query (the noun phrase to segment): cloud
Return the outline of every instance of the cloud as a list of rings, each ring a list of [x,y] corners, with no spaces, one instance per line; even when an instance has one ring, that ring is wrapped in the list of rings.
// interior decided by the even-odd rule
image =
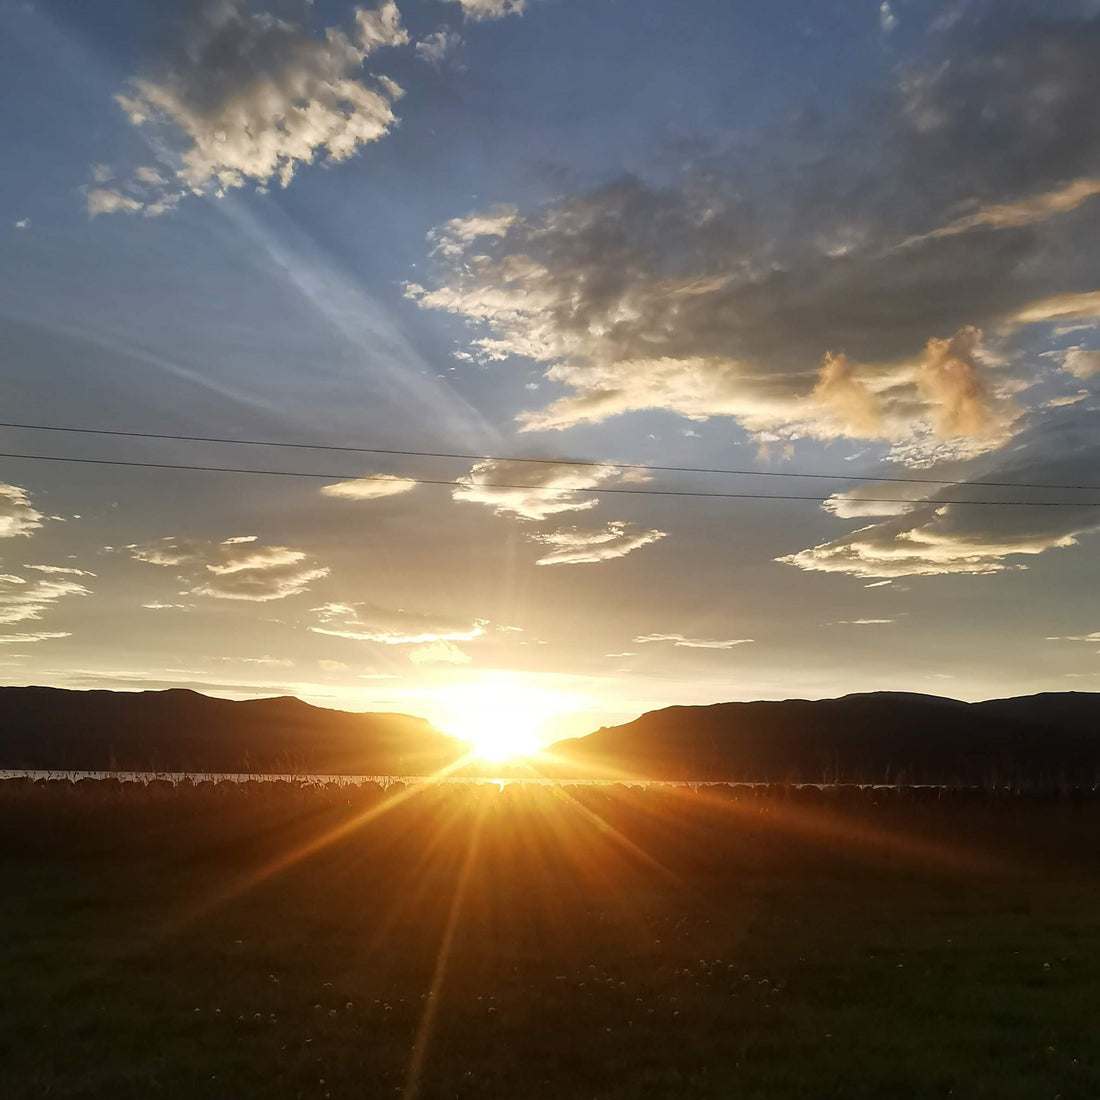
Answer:
[[[312,583],[328,575],[330,569],[306,562],[306,552],[285,547],[257,545],[254,536],[240,536],[219,542],[169,537],[154,543],[126,547],[136,560],[164,567],[183,567],[182,582],[190,585],[188,594],[214,598],[260,602],[286,598],[307,590]]]
[[[188,610],[193,609],[194,605],[181,603],[167,603],[159,601],[152,601],[141,605],[144,609],[157,610]]]
[[[617,474],[616,468],[609,466],[588,466],[564,462],[535,463],[502,459],[487,459],[475,464],[468,473],[459,478],[452,497],[457,501],[482,504],[493,508],[497,515],[511,515],[528,520],[540,520],[563,512],[588,510],[598,505],[598,499],[589,492]]]
[[[678,633],[654,633],[635,637],[634,642],[640,644],[665,642],[672,643],[675,647],[709,649],[731,649],[737,646],[754,643],[754,639],[738,639],[718,640],[691,638]]]
[[[1034,556],[1049,550],[1077,545],[1079,535],[1100,529],[1100,509],[1093,507],[971,507],[933,501],[922,504],[907,515],[866,527],[838,539],[776,559],[804,570],[847,574],[864,578],[883,578],[953,574],[989,574],[1025,566],[1014,558]]]
[[[971,326],[959,330],[951,340],[929,339],[917,367],[917,384],[919,392],[927,398],[934,433],[941,438],[965,437],[992,439],[997,446],[1007,441],[1019,412],[1011,398],[996,398],[983,374],[982,332]]]
[[[28,536],[43,525],[44,515],[31,506],[28,495],[24,488],[0,482],[0,538]]]
[[[483,620],[463,623],[441,617],[424,615],[400,609],[394,610],[361,604],[328,603],[312,609],[318,615],[318,624],[310,627],[312,632],[351,640],[375,642],[388,645],[428,645],[438,642],[471,641],[485,634],[487,623]]]
[[[416,665],[432,664],[465,664],[470,663],[471,657],[449,641],[439,640],[416,647],[409,652],[409,660]]]
[[[1090,396],[1089,391],[1085,390],[1081,390],[1074,394],[1050,398],[1044,403],[1044,407],[1053,408],[1070,406],[1078,403],[1086,399]]]
[[[447,222],[432,234],[433,268],[406,293],[423,308],[447,311],[469,324],[471,357],[484,361],[521,358],[536,362],[557,393],[518,417],[527,431],[562,430],[644,410],[667,410],[693,421],[725,416],[773,444],[802,438],[883,440],[896,445],[895,459],[917,463],[997,451],[1024,428],[1014,401],[1035,366],[1012,341],[1014,321],[1082,316],[1081,286],[1100,286],[1100,263],[1094,251],[1073,246],[1100,233],[1100,117],[1100,19],[1025,20],[1017,13],[993,20],[988,6],[928,39],[921,63],[891,70],[891,86],[841,132],[830,120],[808,119],[776,131],[751,159],[699,145],[682,175],[657,183],[630,176],[558,196],[542,205],[487,208]],[[986,349],[968,339],[979,331],[989,334]]]
[[[736,418],[748,431],[790,437],[904,440],[928,435],[969,439],[967,454],[997,448],[1010,437],[1019,411],[988,378],[996,365],[983,351],[980,328],[964,323],[936,332],[941,323],[961,320],[957,302],[946,302],[946,285],[965,278],[964,299],[988,294],[989,272],[979,288],[973,273],[989,260],[970,256],[963,276],[954,256],[935,263],[879,255],[829,259],[800,257],[801,266],[756,265],[744,239],[753,214],[714,182],[657,191],[629,178],[523,215],[510,208],[453,220],[435,233],[436,286],[409,285],[406,293],[421,306],[463,315],[486,333],[474,339],[475,355],[489,360],[521,355],[543,364],[546,378],[572,392],[517,417],[524,431],[560,430],[636,411],[662,408],[696,421],[718,416]],[[875,354],[874,359],[835,349],[846,346]]]
[[[145,129],[162,152],[165,168],[140,167],[122,190],[102,187],[89,193],[90,213],[130,212],[163,213],[185,193],[222,192],[251,182],[262,186],[275,179],[285,188],[299,168],[321,157],[336,163],[353,156],[362,146],[383,137],[396,122],[392,104],[402,90],[385,76],[367,82],[360,72],[367,57],[381,47],[405,44],[407,36],[393,0],[383,0],[375,10],[356,8],[351,32],[328,26],[318,38],[300,23],[249,8],[246,0],[207,0],[189,23],[177,48],[142,75],[134,76],[116,99],[133,125]]]
[[[87,210],[89,215],[93,217],[100,214],[125,213],[136,213],[144,209],[144,203],[124,194],[115,188],[93,188],[87,194]]]
[[[908,238],[901,247],[906,247],[927,240],[951,236],[981,228],[1000,229],[1021,227],[1037,223],[1058,214],[1072,212],[1084,202],[1100,193],[1100,178],[1086,177],[1076,179],[1065,185],[1016,202],[991,204],[982,207],[973,214],[962,216],[929,233]]]
[[[898,21],[892,10],[888,0],[883,0],[879,8],[879,22],[880,28],[884,34],[889,34],[896,28]]]
[[[15,575],[0,575],[0,625],[10,625],[21,622],[41,619],[46,611],[59,600],[72,596],[85,596],[90,594],[89,590],[77,582],[65,580],[41,580],[30,582]]]
[[[1100,291],[1065,293],[1033,302],[1018,311],[1014,316],[1015,321],[1022,324],[1100,318]]]
[[[1100,643],[1100,630],[1084,635],[1047,637],[1045,640],[1050,641],[1069,641],[1093,643]]]
[[[501,18],[510,14],[522,14],[526,7],[527,0],[445,0],[445,2],[455,2],[461,4],[465,19],[477,21]]]
[[[416,487],[417,481],[401,478],[394,475],[382,474],[339,482],[323,486],[321,491],[324,495],[335,498],[351,500],[372,500],[405,493],[410,491]]]
[[[821,366],[812,395],[821,404],[838,416],[849,434],[874,437],[882,434],[883,429],[884,411],[882,401],[857,374],[855,367],[846,356],[827,353]]]
[[[30,643],[71,637],[71,632],[41,632],[28,632],[9,634],[0,634],[0,645]]]
[[[463,39],[458,33],[447,29],[443,29],[426,36],[415,44],[414,50],[416,57],[429,64],[439,67],[447,57],[454,54],[463,44]]]
[[[28,564],[25,568],[52,575],[64,575],[94,577],[94,573],[74,567],[69,567],[35,564]]]
[[[902,515],[910,511],[925,499],[928,489],[923,486],[908,486],[895,483],[872,483],[833,494],[822,503],[823,509],[842,519],[869,517]]]
[[[566,528],[551,532],[529,535],[530,540],[551,548],[551,552],[536,560],[538,565],[552,565],[594,563],[621,557],[665,537],[668,533],[656,529],[640,530],[633,524],[613,520],[601,528],[592,529]]]
[[[1079,378],[1087,378],[1100,372],[1100,350],[1087,350],[1079,345],[1067,349],[1062,359],[1062,369]]]
[[[860,618],[853,620],[838,620],[835,625],[883,625],[895,623],[896,619],[878,618]]]
[[[343,671],[348,670],[348,665],[343,662],[325,659],[318,660],[318,666],[324,671],[330,672]]]
[[[26,230],[30,228],[31,224],[31,220],[28,218],[22,218],[13,222],[13,227],[18,230]]]

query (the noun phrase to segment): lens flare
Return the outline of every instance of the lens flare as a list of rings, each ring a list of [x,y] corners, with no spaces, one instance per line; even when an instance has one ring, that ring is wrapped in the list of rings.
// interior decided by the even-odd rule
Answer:
[[[573,700],[562,693],[534,687],[515,679],[491,678],[482,681],[452,686],[438,697],[441,713],[438,723],[446,732],[470,744],[474,756],[489,763],[536,755],[553,738],[547,728],[553,718],[569,709]]]

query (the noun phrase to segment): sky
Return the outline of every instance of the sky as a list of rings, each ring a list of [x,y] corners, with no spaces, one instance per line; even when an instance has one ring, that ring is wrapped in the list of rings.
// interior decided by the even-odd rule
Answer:
[[[266,442],[263,446],[3,427],[0,448],[0,683],[131,690],[183,686],[233,698],[289,693],[326,707],[418,713],[443,724],[498,693],[550,717],[544,737],[582,733],[664,705],[905,689],[966,699],[1100,687],[1097,539],[1100,487],[1100,0],[782,1],[398,0],[360,6],[329,0],[0,0],[0,418],[7,424]],[[250,475],[169,466],[280,471]]]

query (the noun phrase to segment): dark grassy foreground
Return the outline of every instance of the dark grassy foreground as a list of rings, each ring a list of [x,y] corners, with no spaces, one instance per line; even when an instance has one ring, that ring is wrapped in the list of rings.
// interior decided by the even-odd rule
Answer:
[[[298,789],[282,784],[171,789],[0,783],[0,1091],[6,1097],[351,1097],[496,1098],[883,1097],[1095,1098],[1100,1095],[1100,804],[973,795],[674,793],[472,787],[385,798],[379,790]],[[262,870],[336,829],[335,840],[261,880]]]

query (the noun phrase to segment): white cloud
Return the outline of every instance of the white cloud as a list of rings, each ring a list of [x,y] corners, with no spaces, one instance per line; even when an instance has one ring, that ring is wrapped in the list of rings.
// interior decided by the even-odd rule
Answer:
[[[0,538],[28,536],[43,525],[44,515],[31,506],[26,490],[20,487],[0,482]]]
[[[666,642],[682,648],[717,649],[726,650],[741,645],[754,643],[754,639],[739,639],[717,640],[695,638],[687,637],[678,633],[655,633],[638,636],[633,639],[638,644]]]
[[[1050,398],[1044,403],[1044,407],[1053,408],[1070,406],[1078,403],[1088,398],[1090,395],[1087,390],[1080,390],[1072,395],[1068,395]]]
[[[285,187],[298,169],[322,156],[335,163],[348,159],[364,145],[383,137],[396,121],[391,105],[402,89],[384,76],[367,83],[360,74],[365,59],[377,49],[408,42],[394,0],[382,0],[377,9],[356,8],[352,32],[328,26],[318,38],[302,25],[248,7],[246,0],[209,0],[187,28],[179,49],[145,74],[133,77],[116,99],[133,125],[148,129],[170,168],[139,167],[123,192],[104,188],[89,193],[89,209],[93,214],[144,209],[147,214],[161,213],[175,204],[184,191],[218,193],[253,182],[261,186],[275,178]]]
[[[890,618],[860,618],[852,620],[838,620],[835,625],[884,625],[893,623],[897,620]]]
[[[1100,631],[1096,631],[1085,635],[1077,635],[1048,637],[1044,640],[1051,641],[1068,641],[1092,643],[1100,643]]]
[[[101,214],[124,213],[135,213],[143,210],[144,204],[114,188],[93,188],[87,194],[87,210],[89,215],[94,216]]]
[[[27,564],[25,568],[52,575],[64,575],[94,577],[94,573],[74,567],[69,567],[35,564]]]
[[[18,576],[2,575],[0,579],[0,624],[7,625],[33,620],[40,620],[45,612],[57,601],[72,596],[85,596],[90,594],[89,590],[77,582],[65,580],[41,580],[29,582]]]
[[[912,510],[926,496],[926,488],[920,486],[908,487],[903,485],[878,483],[862,486],[833,494],[822,503],[823,509],[843,519],[869,517],[901,515]],[[903,499],[908,493],[913,499]],[[893,501],[886,499],[891,496],[896,497]]]
[[[528,538],[552,549],[549,553],[537,560],[537,565],[552,565],[594,563],[621,557],[665,537],[668,533],[656,529],[640,530],[635,525],[619,521],[611,521],[601,528],[592,529],[566,528],[547,533],[532,534]]]
[[[879,20],[880,28],[884,34],[889,34],[896,28],[898,21],[892,10],[888,0],[883,0],[879,8]]]
[[[141,605],[144,609],[157,610],[187,610],[192,609],[195,605],[180,603],[167,603],[159,601],[152,601]]]
[[[318,661],[318,666],[324,671],[331,672],[344,671],[348,669],[348,665],[343,662],[326,659],[322,659]]]
[[[312,583],[328,575],[329,570],[307,562],[305,552],[285,547],[256,545],[255,536],[241,536],[219,542],[169,537],[154,543],[126,547],[136,560],[164,567],[184,567],[183,582],[191,585],[188,594],[214,598],[262,602],[289,597],[307,590]]]
[[[461,255],[464,249],[480,237],[504,237],[519,217],[517,208],[510,204],[496,205],[484,213],[476,213],[453,219],[428,234],[428,239],[432,244],[432,254],[447,257],[455,257]]]
[[[460,4],[466,19],[477,21],[500,18],[510,14],[522,14],[526,7],[527,0],[445,0],[445,2],[456,2]]]
[[[526,520],[542,520],[549,516],[569,511],[583,511],[595,507],[599,499],[588,492],[617,474],[616,468],[608,466],[587,466],[563,462],[532,463],[519,461],[487,459],[475,464],[468,473],[459,479],[452,497],[457,501],[476,503],[492,507],[498,515],[510,514]]]
[[[1100,350],[1088,350],[1080,346],[1075,346],[1067,349],[1062,360],[1062,369],[1078,378],[1087,378],[1100,372]]]
[[[457,32],[443,29],[426,36],[416,43],[414,48],[416,57],[425,62],[437,66],[441,65],[444,60],[462,46],[463,40]]]
[[[0,645],[30,643],[47,640],[66,638],[71,636],[71,632],[42,632],[29,632],[10,634],[0,634]]]
[[[409,660],[416,665],[434,664],[466,664],[471,662],[470,656],[452,643],[444,640],[439,640],[418,646],[409,652]]]
[[[416,487],[417,481],[401,478],[394,475],[382,474],[339,482],[323,486],[321,491],[324,495],[335,498],[351,500],[372,500],[405,493],[410,491]]]
[[[980,508],[934,501],[923,504],[907,515],[866,527],[840,538],[776,560],[810,571],[842,573],[865,578],[883,578],[953,574],[989,574],[1024,565],[1008,559],[1033,556],[1048,550],[1076,545],[1080,534],[1100,528],[1100,509],[1087,507],[1041,508],[1012,507]]]
[[[22,218],[13,222],[13,227],[18,230],[26,230],[30,228],[31,222],[29,218]]]
[[[483,620],[464,623],[438,616],[429,616],[400,609],[394,610],[361,604],[328,603],[313,609],[318,617],[318,624],[310,628],[313,632],[352,640],[374,642],[389,645],[428,645],[438,642],[470,641],[485,635],[487,623]]]

